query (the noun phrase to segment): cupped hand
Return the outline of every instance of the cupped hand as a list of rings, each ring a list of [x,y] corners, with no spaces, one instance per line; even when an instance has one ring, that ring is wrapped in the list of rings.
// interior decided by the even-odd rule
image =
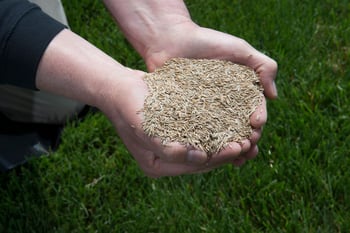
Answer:
[[[158,38],[150,43],[142,56],[145,60],[148,70],[152,71],[163,64],[167,60],[174,57],[199,58],[218,59],[227,60],[250,67],[256,72],[264,89],[264,93],[267,98],[273,99],[277,97],[277,90],[274,82],[277,71],[277,63],[272,59],[258,51],[243,39],[224,33],[210,29],[201,27],[188,20],[170,27]],[[267,119],[266,99],[263,102],[250,117],[251,124],[254,129],[250,138],[238,144],[232,143],[219,153],[212,156],[209,166],[216,167],[223,163],[232,163],[237,166],[243,165],[246,160],[254,158],[258,153],[257,143],[261,136],[262,128]],[[236,153],[237,149],[242,151],[238,157]]]
[[[143,78],[145,73],[138,71],[128,71],[125,75],[126,77],[117,83],[116,87],[110,86],[114,91],[108,92],[106,100],[104,103],[102,110],[114,125],[120,137],[129,151],[135,159],[140,167],[146,175],[152,177],[171,176],[205,172],[222,165],[234,161],[232,158],[238,158],[242,151],[250,153],[253,157],[255,152],[251,148],[250,141],[246,140],[243,146],[237,143],[232,143],[224,150],[214,157],[209,162],[207,159],[207,154],[194,148],[189,146],[185,146],[175,142],[169,144],[163,145],[160,139],[147,136],[142,128],[143,117],[142,110],[145,98],[148,92],[147,86]]]

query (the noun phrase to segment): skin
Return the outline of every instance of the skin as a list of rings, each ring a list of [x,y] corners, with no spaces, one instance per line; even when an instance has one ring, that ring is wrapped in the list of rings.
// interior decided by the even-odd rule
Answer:
[[[212,155],[209,162],[205,153],[194,148],[182,146],[176,142],[163,146],[159,139],[146,136],[141,127],[142,117],[138,112],[142,107],[148,90],[143,78],[146,73],[125,67],[77,35],[68,30],[63,30],[50,43],[41,60],[37,71],[36,84],[39,89],[44,90],[89,104],[98,108],[106,115],[113,124],[120,137],[141,168],[147,176],[156,177],[207,172],[215,168],[226,164],[241,165],[247,160],[254,158],[258,152],[257,143],[261,135],[262,129],[267,120],[266,101],[251,115],[251,124],[255,129],[250,138],[239,143],[233,141],[219,153]],[[192,21],[183,1],[175,0],[162,1],[150,0],[145,1],[133,0],[126,1],[118,0],[104,0],[106,5],[129,41],[145,60],[148,70],[152,71],[163,64],[168,59],[174,57],[203,58],[216,58],[229,60],[252,67],[258,74],[264,87],[266,96],[270,98],[277,98],[277,92],[273,81],[277,71],[277,65],[275,61],[259,52],[242,39],[210,29],[200,27]]]
[[[277,90],[274,82],[277,71],[277,63],[272,59],[253,48],[249,43],[242,39],[231,35],[207,28],[201,27],[193,22],[187,9],[186,6],[182,0],[171,0],[165,1],[149,0],[145,1],[131,0],[127,1],[119,0],[104,0],[105,4],[128,40],[145,60],[148,70],[151,71],[160,66],[167,60],[174,57],[201,58],[213,58],[227,60],[248,66],[254,69],[259,76],[264,89],[265,97],[272,99],[277,98]],[[208,170],[226,163],[232,163],[237,166],[244,164],[246,160],[254,158],[258,153],[257,143],[261,135],[263,126],[267,120],[266,100],[260,107],[251,115],[251,124],[255,130],[249,139],[239,143],[232,143],[220,153],[212,156],[212,158],[201,171]],[[204,161],[198,158],[198,162]]]

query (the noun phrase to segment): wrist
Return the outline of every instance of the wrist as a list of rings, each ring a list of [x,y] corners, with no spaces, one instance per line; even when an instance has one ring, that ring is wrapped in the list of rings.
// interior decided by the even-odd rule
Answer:
[[[95,106],[97,107],[108,116],[111,118],[114,116],[120,116],[124,110],[131,106],[125,104],[136,95],[133,92],[140,92],[136,94],[137,95],[143,95],[142,102],[145,97],[146,93],[141,93],[142,91],[147,90],[146,84],[144,83],[143,78],[145,74],[143,71],[133,70],[125,67],[117,70],[109,77],[96,88],[97,95],[96,96]],[[141,106],[139,110],[143,107]]]
[[[174,26],[189,22],[193,23],[189,13],[183,0],[171,0],[165,1],[151,0],[145,1],[131,0],[127,1],[121,0],[104,0],[105,4],[111,13],[128,40],[143,58],[152,42],[152,46],[163,41],[171,31]]]

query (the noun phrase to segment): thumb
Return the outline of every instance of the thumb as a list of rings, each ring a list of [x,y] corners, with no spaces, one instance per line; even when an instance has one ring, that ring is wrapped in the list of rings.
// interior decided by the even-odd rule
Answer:
[[[174,163],[180,163],[191,164],[195,165],[195,164],[199,165],[204,164],[207,160],[208,159],[207,154],[203,151],[201,151],[190,146],[181,145],[180,143],[176,142],[172,142],[165,145],[164,146],[162,152],[161,151],[162,156],[158,156],[163,160],[167,162]]]
[[[259,52],[258,51],[258,55],[254,56],[252,56],[250,61],[248,62],[248,66],[252,67],[259,77],[262,85],[264,89],[264,93],[267,98],[272,99],[273,99],[277,98],[278,94],[277,89],[275,84],[275,80],[277,72],[278,67],[277,62],[265,55]]]

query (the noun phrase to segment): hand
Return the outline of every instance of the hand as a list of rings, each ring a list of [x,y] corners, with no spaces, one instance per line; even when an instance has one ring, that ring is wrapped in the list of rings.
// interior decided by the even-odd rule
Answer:
[[[129,69],[123,66],[79,36],[68,30],[62,30],[50,43],[42,57],[37,71],[36,84],[39,89],[77,100],[99,108],[110,120],[116,128],[121,138],[146,175],[153,177],[168,176],[201,172],[209,170],[230,158],[232,153],[237,157],[241,152],[241,147],[235,142],[230,150],[230,156],[225,152],[214,158],[206,165],[207,156],[203,152],[175,143],[169,144],[165,146],[161,144],[160,139],[148,137],[144,132],[141,124],[144,117],[140,113],[148,90],[143,78],[146,73]]]
[[[144,73],[140,71],[128,71],[121,75],[126,76],[115,86],[109,84],[111,91],[106,91],[108,98],[101,107],[104,112],[115,126],[119,135],[130,152],[146,175],[151,177],[170,176],[185,174],[205,172],[228,162],[233,162],[232,157],[237,158],[242,151],[247,152],[250,147],[250,141],[246,140],[243,146],[236,143],[231,143],[230,146],[214,157],[207,163],[207,155],[203,152],[190,147],[186,147],[177,143],[173,143],[166,145],[162,145],[160,139],[146,136],[142,128],[142,124],[143,116],[141,111],[148,89],[143,79]],[[252,150],[248,154],[253,155],[256,151]]]
[[[227,60],[248,66],[254,69],[259,76],[262,84],[264,88],[265,96],[272,99],[277,97],[277,91],[274,82],[277,70],[277,63],[272,59],[257,51],[244,40],[231,35],[198,26],[191,20],[190,15],[183,1],[179,0],[158,1],[154,0],[143,1],[133,0],[126,1],[118,0],[104,0],[104,2],[129,41],[145,60],[148,70],[151,71],[160,66],[167,60],[174,57],[201,58],[213,58]],[[266,105],[265,100],[260,107],[253,113],[250,119],[254,130],[249,140],[245,140],[239,144],[233,142],[221,152],[212,156],[207,168],[203,167],[199,171],[206,171],[212,169],[225,163],[232,163],[236,165],[241,165],[248,159],[254,158],[258,152],[257,143],[261,135],[262,127],[266,122],[267,116]]]
[[[159,38],[156,42],[153,41],[143,55],[145,59],[148,68],[151,72],[157,67],[161,66],[167,59],[174,57],[201,58],[207,58],[229,60],[233,62],[245,65],[253,68],[260,78],[266,96],[273,99],[277,97],[277,91],[274,82],[277,70],[277,65],[275,61],[256,50],[245,41],[239,38],[224,33],[209,29],[200,27],[186,20],[184,23],[175,25],[162,34],[163,38]],[[251,125],[255,128],[250,140],[251,146],[246,153],[243,153],[236,159],[233,152],[231,158],[234,164],[238,166],[243,164],[248,159],[252,159],[257,155],[258,151],[257,143],[261,135],[263,125],[267,122],[266,100],[262,104],[251,116]],[[219,157],[220,153],[212,158]]]
[[[148,70],[151,71],[160,66],[167,60],[174,57],[199,58],[220,59],[227,60],[250,67],[257,73],[260,79],[267,97],[273,99],[277,97],[277,91],[274,82],[277,71],[277,63],[273,60],[255,49],[244,40],[231,35],[210,29],[200,27],[191,21],[184,21],[169,28],[157,38],[148,44],[147,48],[142,55],[147,65]]]

